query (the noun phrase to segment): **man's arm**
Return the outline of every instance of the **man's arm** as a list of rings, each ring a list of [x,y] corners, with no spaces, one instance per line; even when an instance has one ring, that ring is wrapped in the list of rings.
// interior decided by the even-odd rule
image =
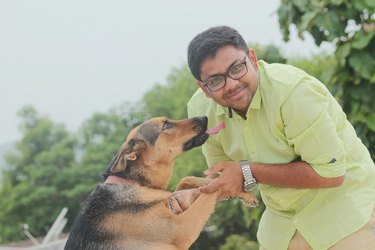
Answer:
[[[287,188],[305,188],[309,189],[320,188],[331,188],[340,186],[343,183],[345,176],[341,176],[332,178],[327,178],[320,176],[308,163],[301,161],[282,164],[273,164],[251,163],[252,174],[259,183],[264,184]],[[225,198],[229,196],[237,196],[243,189],[243,181],[244,181],[241,169],[238,162],[223,162],[213,166],[204,172],[207,176],[216,173],[221,172],[219,177],[208,185],[204,187],[200,188],[201,192],[206,193],[211,193],[219,189],[221,190],[221,194],[219,198]]]
[[[337,177],[331,178],[327,178],[320,176],[308,163],[301,161],[283,164],[265,164],[255,163],[251,165],[252,167],[253,174],[258,182],[260,183],[282,187],[289,188],[305,188],[309,189],[320,188],[331,188],[340,186],[344,181],[345,175]]]

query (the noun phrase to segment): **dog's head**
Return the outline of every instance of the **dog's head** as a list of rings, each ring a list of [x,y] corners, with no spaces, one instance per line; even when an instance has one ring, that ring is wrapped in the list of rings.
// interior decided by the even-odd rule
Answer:
[[[173,161],[176,157],[184,152],[196,147],[200,146],[207,140],[209,136],[206,132],[207,128],[207,117],[198,117],[182,120],[170,120],[164,117],[158,117],[147,121],[141,124],[130,132],[125,142],[117,153],[104,174],[106,178],[109,175],[116,175],[123,178],[134,180],[145,186],[164,189],[172,173]]]

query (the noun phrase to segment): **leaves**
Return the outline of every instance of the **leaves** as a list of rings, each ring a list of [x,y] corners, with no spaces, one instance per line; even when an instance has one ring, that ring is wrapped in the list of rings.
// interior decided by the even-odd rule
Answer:
[[[353,48],[358,49],[363,49],[368,46],[368,45],[371,41],[373,38],[375,34],[375,29],[370,32],[365,32],[363,29],[357,32],[356,33],[353,39],[352,46]]]
[[[345,1],[343,0],[331,0],[331,3],[335,5],[339,5],[343,3]]]
[[[375,132],[375,112],[374,112],[370,114],[366,120],[366,124],[369,129]]]
[[[308,10],[309,4],[310,1],[308,0],[292,0],[293,3],[300,12],[306,12]]]
[[[308,28],[309,30],[310,25],[314,20],[318,14],[319,13],[318,9],[312,10],[314,11],[304,13],[301,18],[301,23],[298,28],[299,33],[305,32]]]
[[[336,49],[335,54],[337,61],[340,66],[345,66],[346,60],[351,51],[351,47],[350,43],[344,43]]]
[[[364,0],[364,3],[369,12],[370,13],[374,13],[375,5],[375,1],[371,0]]]
[[[367,52],[363,50],[353,50],[351,54],[349,56],[349,65],[363,78],[368,80],[371,78],[375,68],[375,62],[374,57],[373,57]]]
[[[300,34],[306,31],[312,35],[317,46],[326,41],[336,44],[335,58],[337,62],[334,66],[328,66],[328,72],[325,76],[325,83],[329,86],[331,91],[342,105],[345,112],[355,128],[359,137],[369,149],[373,159],[375,159],[375,134],[373,128],[373,110],[375,110],[375,29],[374,19],[375,1],[371,0],[358,0],[354,1],[334,0],[324,0],[320,1],[312,1],[306,6],[306,1],[283,1],[278,10],[280,26],[286,42],[289,38],[289,26],[295,24]]]

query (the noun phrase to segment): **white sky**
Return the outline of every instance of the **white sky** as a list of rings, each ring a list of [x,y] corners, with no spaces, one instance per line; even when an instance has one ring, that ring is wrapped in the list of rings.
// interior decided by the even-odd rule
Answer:
[[[126,101],[136,102],[157,83],[163,84],[172,67],[181,67],[186,61],[186,48],[191,39],[197,34],[210,27],[218,25],[228,25],[238,29],[248,43],[274,44],[281,47],[286,55],[310,55],[318,51],[311,40],[303,42],[295,38],[287,44],[282,42],[276,11],[280,0],[268,0],[264,1],[246,0],[106,0],[0,0],[0,144],[19,140],[21,135],[17,127],[20,121],[16,114],[25,104],[32,104],[41,114],[48,115],[53,121],[64,123],[70,131],[74,131],[95,112],[104,112]]]

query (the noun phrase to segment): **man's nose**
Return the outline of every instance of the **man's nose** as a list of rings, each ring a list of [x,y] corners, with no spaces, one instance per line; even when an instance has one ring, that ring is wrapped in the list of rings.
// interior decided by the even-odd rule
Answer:
[[[229,90],[229,89],[233,89],[238,83],[238,80],[235,80],[233,79],[228,75],[225,80],[226,80],[226,84],[225,88]]]

